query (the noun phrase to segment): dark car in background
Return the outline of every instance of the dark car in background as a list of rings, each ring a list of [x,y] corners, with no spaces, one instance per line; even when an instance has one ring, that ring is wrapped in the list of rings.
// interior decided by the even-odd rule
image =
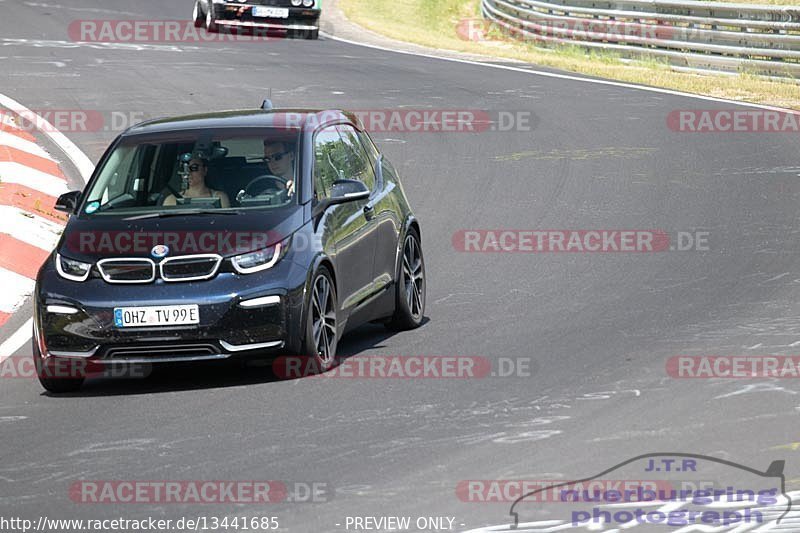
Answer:
[[[193,13],[195,27],[205,27],[208,32],[217,32],[222,28],[230,30],[239,29],[255,31],[274,31],[285,32],[287,36],[317,39],[319,34],[319,22],[322,0],[196,0]]]
[[[394,329],[416,328],[423,322],[426,284],[419,223],[412,212],[394,167],[385,159],[354,115],[343,111],[273,110],[267,101],[261,110],[224,112],[152,121],[135,126],[120,135],[105,153],[83,192],[73,191],[60,197],[56,207],[71,214],[57,247],[39,271],[35,290],[33,352],[42,385],[50,391],[68,391],[81,387],[84,376],[53,376],[49,368],[76,361],[104,366],[227,359],[232,356],[306,355],[323,371],[335,366],[337,342],[344,332],[367,322],[382,322]]]

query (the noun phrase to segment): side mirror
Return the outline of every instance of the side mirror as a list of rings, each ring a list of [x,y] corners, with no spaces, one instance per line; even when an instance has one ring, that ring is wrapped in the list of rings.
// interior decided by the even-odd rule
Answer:
[[[357,180],[341,179],[334,182],[331,191],[331,196],[320,201],[314,206],[312,214],[316,217],[321,214],[331,206],[335,205],[369,198],[370,192],[364,183]]]
[[[70,214],[74,213],[79,201],[81,195],[81,191],[72,191],[61,195],[57,200],[54,206],[55,210]]]
[[[333,183],[331,194],[331,198],[337,199],[341,199],[345,201],[352,201],[369,197],[369,191],[364,183],[358,180],[340,179]]]

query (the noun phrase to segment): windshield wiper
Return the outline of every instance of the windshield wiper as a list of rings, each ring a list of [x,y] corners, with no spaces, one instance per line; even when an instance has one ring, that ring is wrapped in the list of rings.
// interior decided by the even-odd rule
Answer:
[[[226,210],[181,210],[179,211],[153,212],[125,218],[124,220],[137,220],[153,218],[164,218],[180,216],[203,215],[236,215],[241,213],[237,210],[232,211]]]

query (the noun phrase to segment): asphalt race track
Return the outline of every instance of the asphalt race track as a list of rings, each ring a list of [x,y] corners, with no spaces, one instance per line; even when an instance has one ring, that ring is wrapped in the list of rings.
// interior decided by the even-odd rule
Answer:
[[[530,114],[529,131],[435,132],[389,131],[372,135],[401,173],[406,191],[421,222],[428,277],[427,322],[419,330],[394,334],[373,324],[359,329],[340,343],[340,355],[463,355],[532,362],[530,375],[476,379],[323,379],[275,380],[267,369],[219,365],[161,370],[144,380],[90,380],[80,392],[59,397],[46,395],[35,379],[5,379],[0,382],[0,516],[61,518],[277,516],[283,530],[293,532],[345,532],[347,516],[450,516],[457,531],[508,522],[508,504],[463,502],[455,491],[460,480],[571,479],[590,476],[636,455],[661,451],[706,454],[763,470],[774,460],[786,459],[787,489],[796,490],[800,472],[798,425],[800,389],[796,379],[673,379],[664,368],[675,355],[793,355],[800,340],[799,188],[798,136],[785,133],[685,133],[668,128],[669,112],[690,109],[748,109],[728,103],[389,52],[333,40],[156,44],[139,47],[71,42],[67,27],[77,19],[187,19],[191,1],[0,0],[0,92],[33,109],[83,109],[132,114],[145,118],[257,106],[269,93],[278,106],[359,109],[447,109]],[[80,504],[70,498],[70,487],[79,480],[282,480],[288,483],[326,484],[326,501],[260,505],[134,504]],[[465,253],[454,248],[453,235],[464,229],[660,229],[669,233],[708,231],[708,249],[654,253]],[[117,132],[103,130],[64,133],[95,162]],[[0,330],[1,342],[31,315],[27,305]],[[27,343],[16,355],[30,354]]]

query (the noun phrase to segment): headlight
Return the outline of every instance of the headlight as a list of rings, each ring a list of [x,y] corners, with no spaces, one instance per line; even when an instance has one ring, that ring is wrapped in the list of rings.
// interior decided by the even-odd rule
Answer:
[[[296,7],[300,7],[303,2],[303,0],[291,0],[291,4]]]
[[[302,0],[302,3],[304,7],[309,8],[313,7],[315,3],[315,0]]]
[[[74,281],[82,282],[87,279],[91,270],[92,264],[71,259],[64,257],[59,254],[56,254],[56,267],[58,272],[63,278]]]
[[[233,257],[231,261],[235,270],[241,274],[247,274],[265,270],[271,268],[287,253],[291,239],[287,239],[270,247],[240,255]]]

